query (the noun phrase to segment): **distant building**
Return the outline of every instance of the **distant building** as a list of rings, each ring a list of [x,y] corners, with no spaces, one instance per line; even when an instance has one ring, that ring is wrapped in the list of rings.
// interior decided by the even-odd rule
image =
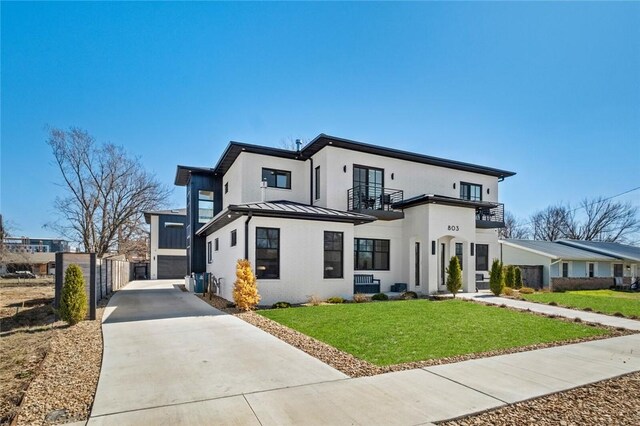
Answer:
[[[68,241],[62,239],[42,238],[16,237],[4,237],[3,243],[6,250],[13,253],[45,253],[66,252],[70,252],[70,246]]]
[[[39,275],[52,275],[55,271],[55,252],[70,252],[70,247],[69,242],[63,239],[41,238],[19,237],[5,237],[2,241],[3,248],[0,263],[0,274],[22,270],[27,270]]]
[[[145,222],[150,225],[150,272],[149,274],[151,279],[168,279],[183,278],[187,273],[187,264],[186,213],[186,209],[176,209],[172,210],[153,211],[144,212]]]

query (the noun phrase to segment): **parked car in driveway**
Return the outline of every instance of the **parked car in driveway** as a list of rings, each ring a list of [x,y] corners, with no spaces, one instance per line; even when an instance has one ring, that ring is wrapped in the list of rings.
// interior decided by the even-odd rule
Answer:
[[[37,276],[30,271],[14,271],[16,272],[4,274],[2,277],[3,278],[9,279],[14,278],[37,278]]]

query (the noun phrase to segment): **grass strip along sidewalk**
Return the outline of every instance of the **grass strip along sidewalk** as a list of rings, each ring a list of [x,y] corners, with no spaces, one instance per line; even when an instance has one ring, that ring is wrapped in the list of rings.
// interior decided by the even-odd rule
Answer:
[[[608,330],[507,309],[456,300],[440,301],[415,300],[409,301],[315,306],[309,307],[258,311],[259,314],[374,364],[381,366],[524,346],[550,342],[606,335]]]
[[[640,293],[633,293],[609,290],[583,290],[579,291],[554,292],[546,293],[539,293],[520,295],[524,300],[541,303],[546,303],[555,302],[557,305],[570,308],[589,309],[595,312],[599,312],[612,315],[617,314],[621,314],[628,317],[640,317]]]

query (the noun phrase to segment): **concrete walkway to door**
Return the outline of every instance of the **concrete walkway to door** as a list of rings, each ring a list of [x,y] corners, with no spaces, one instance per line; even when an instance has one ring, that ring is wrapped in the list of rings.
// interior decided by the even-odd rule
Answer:
[[[463,362],[352,379],[268,334],[232,316],[222,314],[194,296],[174,288],[171,282],[133,282],[111,299],[103,323],[105,349],[100,379],[89,425],[183,424],[290,425],[414,425],[450,419],[565,390],[640,370],[640,334],[472,360]]]

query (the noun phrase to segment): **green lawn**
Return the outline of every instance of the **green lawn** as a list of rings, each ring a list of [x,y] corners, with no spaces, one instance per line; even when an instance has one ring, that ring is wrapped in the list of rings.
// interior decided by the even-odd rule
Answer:
[[[557,341],[606,334],[605,330],[497,307],[455,300],[443,301],[413,300],[409,301],[382,302],[357,304],[330,305],[257,311],[262,315],[372,363],[380,366],[516,347],[539,343]]]
[[[553,301],[562,306],[581,309],[590,308],[594,311],[612,314],[619,312],[627,316],[640,316],[640,293],[631,293],[608,290],[583,290],[581,291],[568,291],[560,293],[538,293],[527,295],[522,295],[523,298],[530,301],[548,303]]]

